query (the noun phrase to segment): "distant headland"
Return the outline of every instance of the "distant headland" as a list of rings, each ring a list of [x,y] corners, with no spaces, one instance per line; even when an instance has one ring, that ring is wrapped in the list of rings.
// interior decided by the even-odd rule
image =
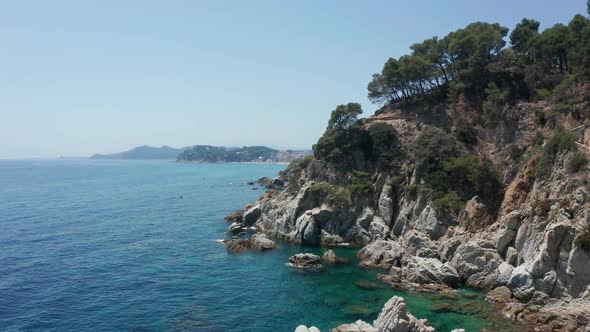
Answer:
[[[110,154],[96,154],[91,156],[90,159],[141,160],[175,160],[178,162],[199,162],[203,163],[212,162],[257,162],[274,163],[289,162],[312,154],[312,150],[280,150],[274,149],[264,146],[255,146],[233,147],[202,145],[196,145],[191,147],[175,148],[169,146],[155,147],[145,145],[133,148],[127,151]]]

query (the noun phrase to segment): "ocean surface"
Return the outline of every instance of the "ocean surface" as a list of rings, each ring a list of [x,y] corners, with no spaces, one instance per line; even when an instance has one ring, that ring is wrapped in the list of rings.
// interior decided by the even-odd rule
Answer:
[[[326,249],[309,248],[283,243],[275,250],[262,253],[250,251],[238,254],[227,253],[224,245],[214,241],[223,238],[227,226],[222,217],[258,198],[263,189],[245,184],[263,176],[275,177],[284,166],[261,164],[181,164],[163,161],[35,160],[21,161],[0,161],[0,331],[230,331],[291,332],[300,324],[315,325],[325,332],[331,327],[360,319],[372,321],[389,298],[396,294],[405,297],[409,311],[419,318],[427,318],[440,332],[462,327],[471,332],[487,327],[493,330],[509,330],[506,322],[497,320],[480,293],[462,289],[456,297],[393,291],[375,280],[376,271],[359,270],[353,249],[338,249],[336,254],[351,259],[349,264],[329,267],[318,273],[299,273],[284,265],[291,254],[308,251],[320,254]]]

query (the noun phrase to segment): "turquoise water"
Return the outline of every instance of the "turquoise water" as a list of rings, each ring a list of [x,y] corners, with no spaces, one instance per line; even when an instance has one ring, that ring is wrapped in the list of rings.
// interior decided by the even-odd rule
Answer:
[[[245,183],[263,176],[274,176],[285,166],[244,164],[179,164],[162,161],[128,161],[50,160],[44,161],[0,161],[0,331],[293,331],[298,324],[316,325],[324,331],[339,324],[360,319],[373,320],[386,300],[395,293],[406,297],[409,310],[421,318],[427,318],[442,331],[458,327],[477,330],[489,324],[490,312],[479,293],[463,291],[459,298],[447,299],[432,295],[394,292],[375,282],[375,271],[364,271],[357,268],[353,250],[337,250],[338,255],[351,258],[350,264],[327,268],[320,273],[299,273],[284,265],[289,255],[303,251],[323,252],[322,248],[302,248],[281,242],[275,251],[228,254],[224,246],[213,241],[222,237],[227,226],[222,220],[226,214],[256,199],[262,192]]]

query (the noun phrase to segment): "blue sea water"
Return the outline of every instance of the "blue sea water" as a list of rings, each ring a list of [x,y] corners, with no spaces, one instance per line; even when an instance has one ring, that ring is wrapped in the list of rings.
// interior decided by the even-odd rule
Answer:
[[[274,176],[285,166],[261,164],[181,164],[163,161],[32,160],[22,161],[0,161],[0,331],[293,331],[298,324],[316,325],[324,331],[339,324],[362,319],[369,321],[375,319],[382,305],[394,294],[405,296],[410,311],[420,318],[426,318],[441,331],[461,327],[473,331],[503,323],[496,320],[479,293],[463,289],[457,297],[396,292],[376,282],[375,272],[358,269],[353,250],[340,248],[338,255],[350,258],[350,264],[330,267],[319,273],[299,273],[284,265],[290,255],[301,251],[324,252],[322,248],[304,248],[281,242],[278,249],[267,252],[228,253],[215,239],[223,238],[227,225],[222,219],[228,213],[253,201],[263,192],[245,183],[263,176]]]

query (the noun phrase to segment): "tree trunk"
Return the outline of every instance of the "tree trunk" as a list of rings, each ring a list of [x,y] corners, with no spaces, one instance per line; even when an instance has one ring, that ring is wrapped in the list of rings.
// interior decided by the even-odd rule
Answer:
[[[438,62],[438,64],[443,74],[443,76],[445,80],[446,83],[448,83],[448,78],[445,70],[442,64],[443,63]],[[437,82],[438,84],[438,81]]]

